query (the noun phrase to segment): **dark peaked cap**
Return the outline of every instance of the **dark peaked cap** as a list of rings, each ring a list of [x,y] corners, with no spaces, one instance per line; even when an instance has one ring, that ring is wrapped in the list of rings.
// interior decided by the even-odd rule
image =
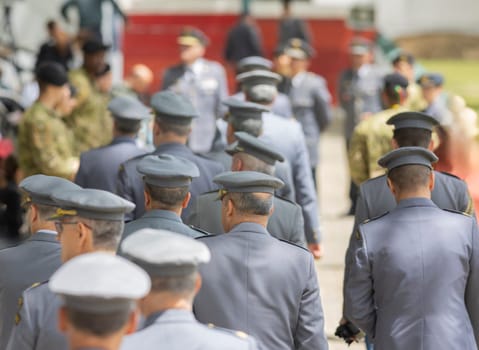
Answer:
[[[135,204],[132,203],[112,193],[106,191],[94,189],[77,189],[79,190],[60,191],[56,191],[52,197],[56,204],[60,209],[49,219],[56,219],[67,216],[77,216],[97,220],[124,221],[124,214],[130,212],[135,208]]]
[[[249,72],[242,73],[236,76],[236,80],[240,83],[248,87],[258,85],[267,85],[276,86],[280,83],[282,79],[280,75],[276,73],[265,70],[257,69],[258,70],[247,71]]]
[[[270,145],[269,145],[258,138],[249,134],[245,132],[235,132],[236,141],[227,147],[225,151],[229,154],[233,155],[237,153],[242,152],[246,153],[270,165],[274,165],[276,161],[284,162],[284,158],[281,154],[271,149]]]
[[[243,101],[233,97],[231,97],[222,102],[223,104],[229,107],[229,114],[236,118],[253,119],[262,119],[262,113],[270,110],[267,107],[253,102]]]
[[[388,125],[394,125],[395,130],[407,128],[413,128],[424,129],[432,131],[433,127],[439,125],[439,122],[433,117],[427,114],[419,112],[402,112],[391,117],[387,122]]]
[[[170,277],[187,275],[195,271],[200,264],[209,262],[211,256],[208,247],[200,241],[168,231],[146,228],[135,232],[127,237],[121,245],[121,250],[126,257],[144,269],[152,278],[157,277]]]
[[[218,175],[212,181],[222,187],[224,192],[251,193],[260,192],[273,194],[275,190],[284,186],[284,183],[276,177],[261,173],[252,171],[244,171],[236,172],[228,171],[230,172],[225,172]]]
[[[195,164],[189,160],[166,154],[162,155],[153,155],[147,156],[141,159],[137,166],[138,172],[144,175],[144,181],[149,184],[160,187],[181,187],[190,185],[192,179],[200,176],[199,170]]]
[[[192,118],[198,117],[198,113],[188,98],[183,95],[175,93],[171,91],[162,91],[153,95],[151,99],[151,105],[157,117],[164,118],[171,120],[175,120],[179,122],[191,122]]]
[[[273,66],[273,62],[265,58],[258,56],[250,56],[244,58],[239,61],[238,60],[237,67],[238,71],[244,72],[258,69],[267,70],[271,70]]]
[[[56,202],[52,198],[53,193],[57,191],[64,191],[77,189],[81,189],[81,187],[63,178],[38,174],[27,177],[20,182],[19,187],[28,197],[27,202],[31,202],[42,205],[54,206],[58,206]]]
[[[116,118],[117,118],[133,122],[139,122],[145,119],[148,119],[151,115],[151,110],[147,107],[135,97],[127,96],[119,96],[112,99],[108,105],[108,109],[112,114]]]
[[[420,147],[402,147],[392,151],[388,153],[378,160],[378,164],[382,167],[387,169],[388,172],[395,168],[400,167],[406,165],[422,165],[432,169],[432,163],[436,163],[438,159],[436,155],[430,151],[424,148]]]

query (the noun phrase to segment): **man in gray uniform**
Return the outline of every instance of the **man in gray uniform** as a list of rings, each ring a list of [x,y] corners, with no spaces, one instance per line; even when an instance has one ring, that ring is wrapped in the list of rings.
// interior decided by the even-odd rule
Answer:
[[[197,116],[197,112],[189,100],[184,96],[168,91],[156,93],[151,99],[151,103],[155,116],[155,123],[153,129],[153,137],[156,148],[150,155],[168,154],[190,160],[199,168],[200,176],[192,180],[190,191],[193,199],[202,193],[216,189],[212,181],[213,177],[223,170],[221,164],[194,154],[186,145],[191,129],[192,120]],[[124,198],[135,203],[137,208],[125,218],[129,221],[141,217],[145,211],[144,185],[141,177],[137,170],[137,164],[144,156],[138,156],[127,161],[120,166],[118,177],[117,193]],[[188,214],[188,208],[185,208],[182,214],[184,220]]]
[[[262,114],[263,124],[263,132],[261,139],[274,146],[285,158],[291,166],[295,193],[295,201],[301,206],[304,220],[304,230],[307,238],[308,248],[316,258],[320,258],[322,253],[320,242],[321,241],[317,197],[310,166],[307,148],[301,125],[296,120],[292,119],[288,120],[273,113],[267,112]],[[246,73],[241,77],[243,84],[246,100],[267,106],[271,104],[277,92],[277,85],[279,82],[279,76],[263,70],[257,70]]]
[[[137,166],[138,172],[143,175],[146,213],[140,218],[126,224],[124,232],[122,236],[122,241],[134,232],[144,228],[149,228],[162,229],[185,235],[195,238],[205,234],[183,223],[180,216],[183,209],[187,207],[191,196],[189,189],[192,179],[199,176],[199,171],[195,164],[188,160],[165,154],[157,156],[153,155],[147,156],[140,160]]]
[[[65,191],[55,191],[51,197],[59,208],[56,213],[51,219],[55,219],[55,225],[60,239],[62,263],[76,256],[96,251],[115,253],[124,227],[124,214],[134,209],[134,204],[123,199],[109,192],[93,189],[78,189]],[[22,295],[22,302],[18,304],[19,309],[16,316],[18,321],[11,334],[7,350],[42,350],[63,349],[67,348],[66,339],[57,329],[60,301],[48,288],[47,283],[41,283],[26,290]]]
[[[180,48],[181,64],[167,69],[163,76],[162,85],[162,90],[169,89],[177,93],[180,93],[188,97],[198,112],[198,119],[194,121],[188,144],[193,151],[199,153],[204,153],[211,150],[217,132],[216,125],[216,119],[221,117],[224,113],[224,109],[221,105],[221,101],[225,99],[228,95],[226,76],[224,69],[219,63],[204,59],[205,49],[208,43],[208,38],[199,30],[195,28],[185,28],[178,38],[178,43]]]
[[[291,59],[291,71],[292,75],[291,84],[291,88],[289,95],[293,108],[294,117],[301,123],[305,137],[314,181],[316,181],[316,168],[319,163],[319,151],[318,153],[320,132],[324,131],[329,124],[332,118],[331,101],[331,96],[328,90],[326,81],[323,77],[308,71],[310,61],[314,54],[314,51],[307,42],[300,39],[291,39],[288,43],[285,52]]]
[[[381,91],[383,83],[383,74],[372,64],[373,56],[373,47],[371,42],[363,38],[355,38],[350,44],[350,67],[341,73],[338,84],[338,101],[345,114],[344,133],[346,148],[348,151],[351,137],[355,127],[364,117],[382,111],[381,98]],[[350,215],[354,214],[356,200],[357,196],[358,187],[351,179],[349,195],[351,202]]]
[[[398,204],[391,212],[359,226],[356,237],[361,246],[354,254],[354,260],[346,286],[345,315],[355,324],[367,333],[378,350],[420,349],[427,350],[458,349],[476,350],[479,339],[479,300],[477,296],[479,288],[479,230],[474,219],[461,213],[442,210],[431,201],[431,191],[434,186],[434,174],[431,163],[437,161],[437,157],[427,149],[420,147],[404,147],[391,151],[378,162],[388,170],[388,184]]]
[[[427,103],[427,107],[424,112],[438,119],[441,124],[445,124],[450,121],[445,119],[448,113],[447,100],[447,94],[443,90],[444,78],[441,74],[437,73],[429,73],[427,74],[423,74],[417,81],[421,88],[423,96]]]
[[[116,193],[118,170],[122,163],[134,157],[144,154],[146,152],[138,147],[135,139],[143,121],[151,117],[150,110],[137,99],[129,96],[115,97],[109,104],[108,108],[111,114],[114,119],[113,140],[109,145],[82,153],[80,159],[80,166],[75,179],[75,183],[85,188],[90,188],[99,189]]]
[[[255,171],[271,175],[273,175],[275,163],[281,160],[282,156],[276,152],[270,147],[259,139],[244,132],[236,132],[235,136],[237,140],[227,148],[226,152],[233,157],[231,171]],[[273,200],[274,209],[273,213],[268,221],[267,230],[276,238],[283,239],[301,246],[306,247],[303,218],[301,209],[297,204],[275,196]],[[191,224],[209,232],[216,234],[224,233],[221,216],[221,202],[218,201],[218,191],[201,194],[192,205],[191,214],[187,221]]]
[[[57,233],[53,222],[46,220],[54,214],[57,208],[51,197],[53,191],[79,188],[75,184],[62,178],[42,175],[34,175],[24,179],[18,186],[25,195],[24,205],[27,209],[26,217],[31,237],[17,246],[0,250],[0,264],[2,272],[0,274],[0,349],[5,349],[14,323],[19,322],[15,317],[17,302],[23,291],[35,282],[47,280],[51,275],[61,264],[60,253],[60,246],[57,240]]]
[[[256,56],[251,56],[241,59],[237,64],[237,71],[238,75],[244,73],[256,70],[272,71],[273,66],[273,62],[265,58]],[[277,91],[277,93],[271,106],[271,112],[277,115],[287,118],[293,118],[293,112],[291,104],[289,97],[285,94]],[[238,81],[241,91],[233,95],[233,97],[243,100],[245,99],[245,95],[242,90],[243,88],[241,82],[242,81]]]
[[[396,201],[387,184],[387,174],[365,181],[359,188],[359,194],[356,205],[355,221],[346,254],[345,261],[344,287],[353,262],[355,251],[360,247],[359,242],[356,238],[356,232],[359,225],[366,221],[382,215],[396,207]],[[417,112],[402,112],[390,118],[387,123],[394,126],[393,148],[406,147],[422,147],[429,150],[433,150],[432,129],[439,124],[436,119],[426,114]],[[434,171],[435,184],[431,194],[431,199],[440,209],[452,210],[463,212],[469,215],[474,215],[474,210],[466,183],[452,175],[445,173]],[[348,323],[344,318],[340,323],[345,324]]]
[[[221,185],[222,217],[224,229],[227,234],[200,238],[211,250],[212,261],[200,270],[203,280],[202,287],[194,303],[194,311],[199,321],[245,332],[254,336],[265,349],[327,349],[328,345],[324,332],[324,320],[313,256],[304,248],[273,238],[266,229],[268,219],[273,209],[273,197],[274,189],[282,185],[281,181],[272,176],[256,172],[225,172],[215,177],[215,182]]]
[[[152,287],[150,293],[138,303],[145,320],[140,330],[124,339],[121,350],[135,350],[140,348],[146,350],[162,348],[172,350],[195,349],[232,349],[257,349],[256,340],[242,332],[235,332],[224,329],[215,329],[213,325],[206,326],[199,323],[195,318],[192,312],[192,305],[196,294],[201,286],[201,277],[198,271],[198,265],[206,263],[210,260],[210,252],[204,244],[196,240],[163,230],[143,229],[128,237],[122,244],[121,249],[129,259],[147,271],[152,281]]]
[[[136,308],[136,301],[144,296],[149,292],[151,284],[148,274],[141,268],[125,259],[103,252],[98,252],[80,255],[67,262],[54,273],[48,285],[50,290],[62,299],[62,306],[59,311],[59,329],[64,332],[68,340],[70,350],[83,349],[103,349],[118,350],[124,335],[135,331],[137,325]]]

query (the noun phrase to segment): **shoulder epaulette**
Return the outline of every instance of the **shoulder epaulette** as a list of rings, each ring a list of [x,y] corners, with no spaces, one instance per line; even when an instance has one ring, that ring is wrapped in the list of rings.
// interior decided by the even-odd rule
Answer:
[[[205,236],[209,236],[212,235],[208,232],[204,230],[203,230],[200,228],[193,225],[188,225],[190,228],[204,235]]]
[[[308,249],[293,242],[279,238],[276,238],[282,242],[287,243],[294,246],[302,249],[308,252],[310,251]]]
[[[452,209],[442,209],[448,212],[454,213],[457,214],[461,214],[468,217],[472,217],[472,215],[465,212],[460,211]]]
[[[299,206],[298,203],[294,202],[294,201],[284,197],[275,195],[274,197],[281,200],[292,204],[296,206]]]
[[[376,216],[375,217],[364,220],[361,224],[366,224],[370,222],[378,219],[390,213],[388,212],[390,211],[386,211],[386,212],[380,215]]]
[[[31,285],[31,286],[26,289],[27,290],[31,290],[36,288],[44,284],[48,283],[49,280],[45,280],[47,281],[40,282],[36,282]]]
[[[217,326],[211,323],[210,323],[206,325],[209,329],[213,329],[236,336],[237,338],[244,339],[248,339],[249,337],[250,336],[246,333],[242,331],[237,331],[220,327]]]
[[[448,172],[440,171],[439,172],[439,173],[452,177],[456,179],[463,180],[461,179],[455,175]]]
[[[207,238],[216,237],[220,235],[216,234],[208,234],[206,235],[197,237],[194,239],[199,239],[199,240]]]

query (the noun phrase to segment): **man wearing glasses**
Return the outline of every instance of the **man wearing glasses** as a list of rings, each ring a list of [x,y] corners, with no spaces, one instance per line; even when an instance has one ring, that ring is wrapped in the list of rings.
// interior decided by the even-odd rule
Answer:
[[[134,204],[105,190],[81,189],[55,191],[51,196],[58,209],[50,218],[54,220],[61,247],[61,259],[64,263],[77,256],[96,251],[100,251],[115,254],[124,225],[124,213],[134,210]],[[39,350],[63,349],[67,347],[66,338],[57,329],[58,317],[57,317],[60,301],[48,288],[47,283],[42,283],[37,286],[27,289],[23,294],[16,317],[17,322],[11,334],[7,349],[12,350],[34,349]]]
[[[47,220],[57,210],[57,204],[51,199],[52,191],[57,190],[65,190],[79,188],[78,186],[67,180],[58,177],[42,175],[34,175],[24,179],[19,185],[24,197],[24,206],[26,210],[26,218],[29,232],[31,236],[22,244],[9,248],[0,251],[0,265],[2,269],[0,276],[0,349],[5,349],[7,344],[9,335],[14,324],[18,321],[15,316],[17,301],[24,290],[36,282],[47,280],[51,275],[61,264],[60,255],[60,246],[56,238],[57,234],[53,222]]]

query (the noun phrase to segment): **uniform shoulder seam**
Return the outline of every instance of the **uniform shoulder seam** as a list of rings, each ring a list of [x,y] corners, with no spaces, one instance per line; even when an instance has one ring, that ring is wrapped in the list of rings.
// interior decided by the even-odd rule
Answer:
[[[443,209],[442,210],[453,213],[458,214],[462,214],[462,215],[467,217],[471,217],[473,216],[465,212],[460,211],[453,209],[447,209],[445,208]]]
[[[309,253],[309,250],[304,247],[301,246],[297,244],[284,239],[278,238],[276,238],[280,241],[288,244],[301,249]]]
[[[375,217],[364,220],[361,224],[366,224],[370,222],[374,221],[383,217],[388,214],[389,214],[389,211],[386,211],[386,212],[380,215],[376,216]]]

